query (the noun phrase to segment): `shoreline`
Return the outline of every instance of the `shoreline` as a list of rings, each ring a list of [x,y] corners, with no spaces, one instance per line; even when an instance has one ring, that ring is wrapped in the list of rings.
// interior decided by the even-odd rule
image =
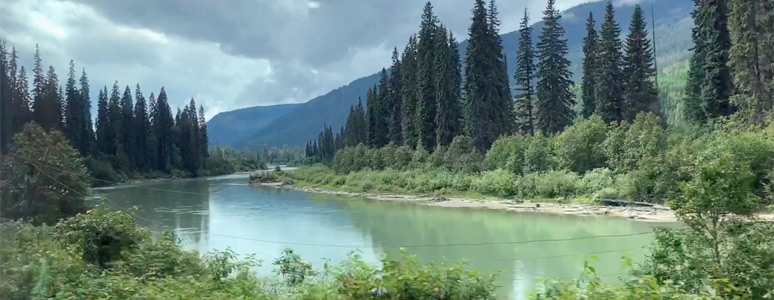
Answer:
[[[649,207],[629,206],[610,206],[587,204],[566,204],[526,201],[518,203],[511,199],[497,198],[448,197],[440,199],[429,196],[386,193],[351,192],[333,189],[327,189],[316,187],[304,187],[293,184],[285,184],[281,182],[272,182],[268,183],[250,183],[251,185],[283,189],[292,189],[307,192],[342,196],[361,197],[378,201],[390,201],[412,203],[429,206],[456,208],[472,208],[496,210],[515,212],[541,213],[586,216],[616,217],[645,222],[678,222],[677,217],[671,209],[665,206],[655,204]]]

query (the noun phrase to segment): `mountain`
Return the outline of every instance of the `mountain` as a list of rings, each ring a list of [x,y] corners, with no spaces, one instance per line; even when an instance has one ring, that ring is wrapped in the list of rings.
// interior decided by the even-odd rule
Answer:
[[[299,105],[289,112],[279,117],[262,127],[252,127],[252,134],[241,140],[233,139],[232,145],[239,147],[264,145],[271,146],[289,145],[294,146],[301,146],[307,141],[316,137],[324,125],[331,125],[336,132],[345,122],[350,106],[357,103],[358,97],[362,97],[364,102],[367,89],[378,82],[378,73],[355,80],[347,85]],[[653,0],[655,15],[657,54],[659,68],[664,68],[689,58],[689,50],[692,46],[691,35],[692,21],[690,14],[694,7],[692,0]],[[592,12],[599,28],[604,16],[605,2],[593,2],[579,5],[562,12],[562,23],[566,31],[569,49],[568,58],[571,62],[571,70],[576,83],[580,82],[582,59],[582,41],[585,35],[585,23],[589,13]],[[508,73],[512,76],[515,71],[516,46],[519,38],[518,31],[501,34],[508,64]],[[628,27],[634,6],[629,0],[625,4],[616,6],[616,18],[622,30],[622,40],[628,31]],[[534,38],[536,43],[542,29],[543,21],[532,25]],[[463,40],[459,48],[463,59],[468,42]],[[530,12],[533,20],[542,18],[542,11]],[[650,4],[643,1],[645,12],[650,11]],[[521,20],[500,20],[504,22],[517,23]],[[467,34],[457,33],[459,37]],[[403,44],[396,47],[403,48]]]
[[[265,106],[257,106],[220,113],[216,115],[207,122],[207,126],[209,138],[212,145],[235,145],[254,134],[258,128],[262,128],[278,118],[287,114],[302,105],[300,104],[288,104]]]

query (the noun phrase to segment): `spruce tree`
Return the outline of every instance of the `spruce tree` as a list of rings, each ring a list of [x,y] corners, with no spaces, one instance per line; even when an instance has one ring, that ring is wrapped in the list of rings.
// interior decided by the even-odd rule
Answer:
[[[532,37],[532,29],[529,24],[528,10],[525,7],[524,14],[519,29],[519,39],[517,47],[517,59],[516,72],[514,77],[518,92],[516,100],[516,118],[519,132],[525,134],[534,135],[534,117],[533,112],[534,90],[532,84],[535,74],[534,51]]]
[[[636,116],[639,112],[651,112],[655,114],[659,112],[658,92],[656,88],[654,79],[656,75],[656,71],[654,67],[654,56],[646,27],[647,25],[640,5],[635,6],[625,46],[625,54],[623,60],[622,74],[625,88],[624,92],[623,119],[630,122],[634,120]]]
[[[79,134],[79,140],[81,141],[83,149],[78,149],[83,151],[81,155],[86,155],[92,151],[94,142],[95,135],[93,127],[92,120],[90,94],[90,88],[89,83],[85,69],[82,69],[82,73],[79,81],[80,85],[80,102],[81,110],[80,108],[81,117],[80,119],[81,123],[79,126],[80,130]]]
[[[730,2],[729,28],[732,41],[730,51],[730,62],[734,72],[734,85],[737,93],[731,98],[733,103],[741,108],[743,113],[754,123],[759,123],[764,121],[767,114],[771,113],[774,108],[774,62],[774,20],[774,5],[771,1],[759,0],[740,0]]]
[[[403,53],[402,58],[401,80],[402,84],[401,91],[402,100],[403,102],[401,106],[402,113],[401,118],[401,125],[403,132],[403,138],[404,144],[412,148],[417,147],[417,134],[415,121],[416,117],[417,105],[417,45],[416,36],[412,35]]]
[[[494,85],[493,90],[494,96],[492,106],[494,109],[494,128],[497,139],[501,135],[513,133],[515,121],[514,103],[509,84],[509,76],[507,73],[507,61],[505,52],[503,51],[502,40],[499,34],[499,29],[500,23],[495,0],[490,0],[487,18],[489,38],[489,49],[491,52],[488,57],[492,62],[492,68],[489,75],[491,81]]]
[[[149,139],[150,131],[150,123],[146,100],[141,91],[139,84],[137,84],[135,93],[134,118],[134,127],[135,147],[134,160],[137,169],[141,171],[149,171],[149,154],[152,150]]]
[[[11,137],[14,134],[12,126],[13,122],[11,113],[12,109],[12,87],[9,73],[9,65],[7,59],[7,53],[6,46],[4,41],[0,41],[0,154],[8,153],[10,147]]]
[[[457,53],[452,53],[458,51],[456,41],[451,33],[447,34],[447,30],[441,25],[436,34],[436,62],[435,60],[437,82],[435,99],[436,98],[437,106],[435,119],[436,129],[436,139],[435,144],[441,146],[448,146],[456,136],[460,134],[462,130],[461,125],[460,92],[460,76],[459,57]]]
[[[417,76],[417,107],[415,120],[418,143],[425,147],[425,149],[433,149],[436,141],[436,126],[435,122],[436,110],[436,88],[437,82],[435,66],[436,46],[435,36],[439,26],[437,18],[433,13],[433,8],[430,2],[427,2],[423,11],[419,34],[419,40],[417,46],[417,58],[418,63]]]
[[[14,85],[12,114],[13,132],[17,133],[22,130],[23,125],[32,120],[33,117],[31,109],[31,99],[28,87],[28,80],[25,68],[21,66]]]
[[[84,123],[80,120],[83,116],[82,109],[80,92],[76,86],[75,71],[75,66],[73,60],[70,60],[68,76],[65,92],[65,121],[63,133],[68,139],[73,147],[81,153],[81,155],[85,155],[87,150],[80,139],[81,125]]]
[[[110,121],[109,123],[108,134],[114,144],[112,148],[114,151],[108,154],[119,154],[120,152],[124,152],[124,145],[122,144],[124,140],[122,133],[123,125],[121,105],[121,98],[118,83],[119,82],[115,81],[109,97],[108,108],[108,114]]]
[[[153,92],[152,92],[148,99],[148,111],[149,133],[148,138],[149,152],[147,155],[148,164],[148,168],[152,170],[158,170],[162,168],[157,164],[159,163],[158,144],[158,139],[156,135],[157,129],[155,125],[159,120],[159,115],[158,102]]]
[[[535,118],[536,128],[547,133],[557,133],[572,123],[574,115],[572,108],[575,103],[570,87],[574,84],[571,79],[572,74],[569,68],[570,63],[566,56],[568,52],[567,40],[564,36],[564,30],[560,23],[560,13],[554,8],[555,0],[549,0],[543,16],[544,25],[537,46],[537,55],[538,59],[537,74],[538,79],[536,87],[537,96]]]
[[[200,154],[202,161],[201,165],[206,168],[206,160],[209,156],[209,140],[207,130],[206,120],[204,110],[202,105],[200,105],[198,115],[198,119],[199,123],[198,126],[199,138]]]
[[[110,154],[115,152],[114,135],[112,137],[110,119],[109,106],[106,87],[99,92],[97,107],[97,117],[95,125],[96,131],[96,150],[105,154]]]
[[[121,127],[116,130],[120,130],[121,143],[125,152],[129,164],[127,167],[128,170],[135,170],[135,154],[137,150],[134,126],[135,128],[134,112],[133,114],[134,108],[130,87],[127,85],[121,99]]]
[[[624,83],[621,70],[622,60],[620,34],[620,29],[614,18],[614,10],[611,0],[607,2],[605,17],[600,33],[599,54],[599,68],[595,90],[596,106],[597,111],[603,119],[608,122],[619,121],[623,119],[623,103]]]
[[[686,87],[686,94],[685,109],[686,117],[692,120],[701,122],[711,118],[727,116],[733,112],[733,108],[729,101],[733,89],[729,61],[729,53],[731,45],[730,34],[728,28],[728,1],[723,0],[719,1],[694,0],[696,7],[692,15],[694,22],[694,27],[692,31],[692,38],[694,43],[693,54],[689,63],[688,80]]]
[[[367,91],[367,97],[367,140],[369,146],[378,148],[387,144],[387,132],[385,114],[384,116],[383,102],[378,91],[377,86],[375,86]],[[382,81],[386,80],[386,73],[383,69],[382,75],[383,77]]]
[[[595,21],[591,12],[589,12],[589,16],[586,23],[587,34],[583,41],[583,51],[584,55],[583,66],[583,74],[581,86],[582,96],[582,111],[581,113],[584,118],[588,118],[597,111],[595,94],[596,78],[600,70],[597,57],[599,51],[598,46],[599,40],[595,27]]]
[[[161,170],[169,172],[173,165],[173,153],[174,139],[172,133],[172,129],[175,124],[164,87],[162,87],[157,99],[156,100],[156,110],[152,122],[153,134],[156,140],[156,155],[155,155],[157,167]]]
[[[397,48],[394,48],[392,56],[392,65],[390,70],[388,91],[389,135],[389,141],[397,145],[401,145],[403,141],[402,118],[402,83],[401,62]],[[343,135],[341,139],[345,139]]]
[[[41,122],[45,117],[46,114],[48,114],[45,102],[46,94],[46,78],[44,72],[40,55],[39,47],[36,43],[36,49],[34,57],[33,76],[33,91],[32,89],[33,99],[32,108],[34,121],[46,129]]]

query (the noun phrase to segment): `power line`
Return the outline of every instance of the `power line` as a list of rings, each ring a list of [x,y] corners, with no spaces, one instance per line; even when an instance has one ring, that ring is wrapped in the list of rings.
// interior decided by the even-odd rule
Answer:
[[[518,241],[489,242],[469,243],[430,244],[403,245],[381,246],[357,245],[326,244],[318,243],[309,243],[285,241],[272,240],[249,238],[220,234],[210,233],[210,235],[257,242],[292,245],[320,247],[343,248],[419,248],[442,247],[469,246],[502,245],[511,245],[537,243],[569,241],[590,239],[603,238],[608,238],[625,237],[652,234],[652,230],[646,232],[642,232],[626,234],[610,235],[600,235],[568,238],[552,239],[542,239]]]

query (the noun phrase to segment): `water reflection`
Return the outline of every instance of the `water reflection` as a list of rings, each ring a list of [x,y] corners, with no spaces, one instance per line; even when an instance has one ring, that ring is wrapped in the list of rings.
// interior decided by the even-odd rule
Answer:
[[[471,267],[480,269],[485,273],[498,273],[499,294],[504,298],[521,298],[525,291],[532,290],[538,276],[575,278],[581,270],[586,253],[596,253],[600,260],[594,263],[599,274],[613,280],[621,271],[622,255],[627,254],[640,261],[645,255],[644,246],[650,242],[652,235],[642,235],[523,243],[527,241],[574,238],[605,235],[618,235],[649,231],[654,224],[632,222],[622,219],[505,212],[471,209],[444,208],[307,193],[301,191],[254,187],[246,184],[246,174],[204,179],[169,181],[99,190],[95,192],[107,198],[110,205],[122,208],[138,207],[138,223],[159,232],[167,228],[174,230],[187,248],[203,252],[229,247],[241,254],[255,253],[264,263],[258,272],[270,275],[274,270],[271,263],[286,246],[292,248],[319,269],[327,262],[340,263],[353,251],[358,251],[367,262],[375,263],[386,254],[396,254],[402,245],[424,262],[432,260],[467,260]]]

